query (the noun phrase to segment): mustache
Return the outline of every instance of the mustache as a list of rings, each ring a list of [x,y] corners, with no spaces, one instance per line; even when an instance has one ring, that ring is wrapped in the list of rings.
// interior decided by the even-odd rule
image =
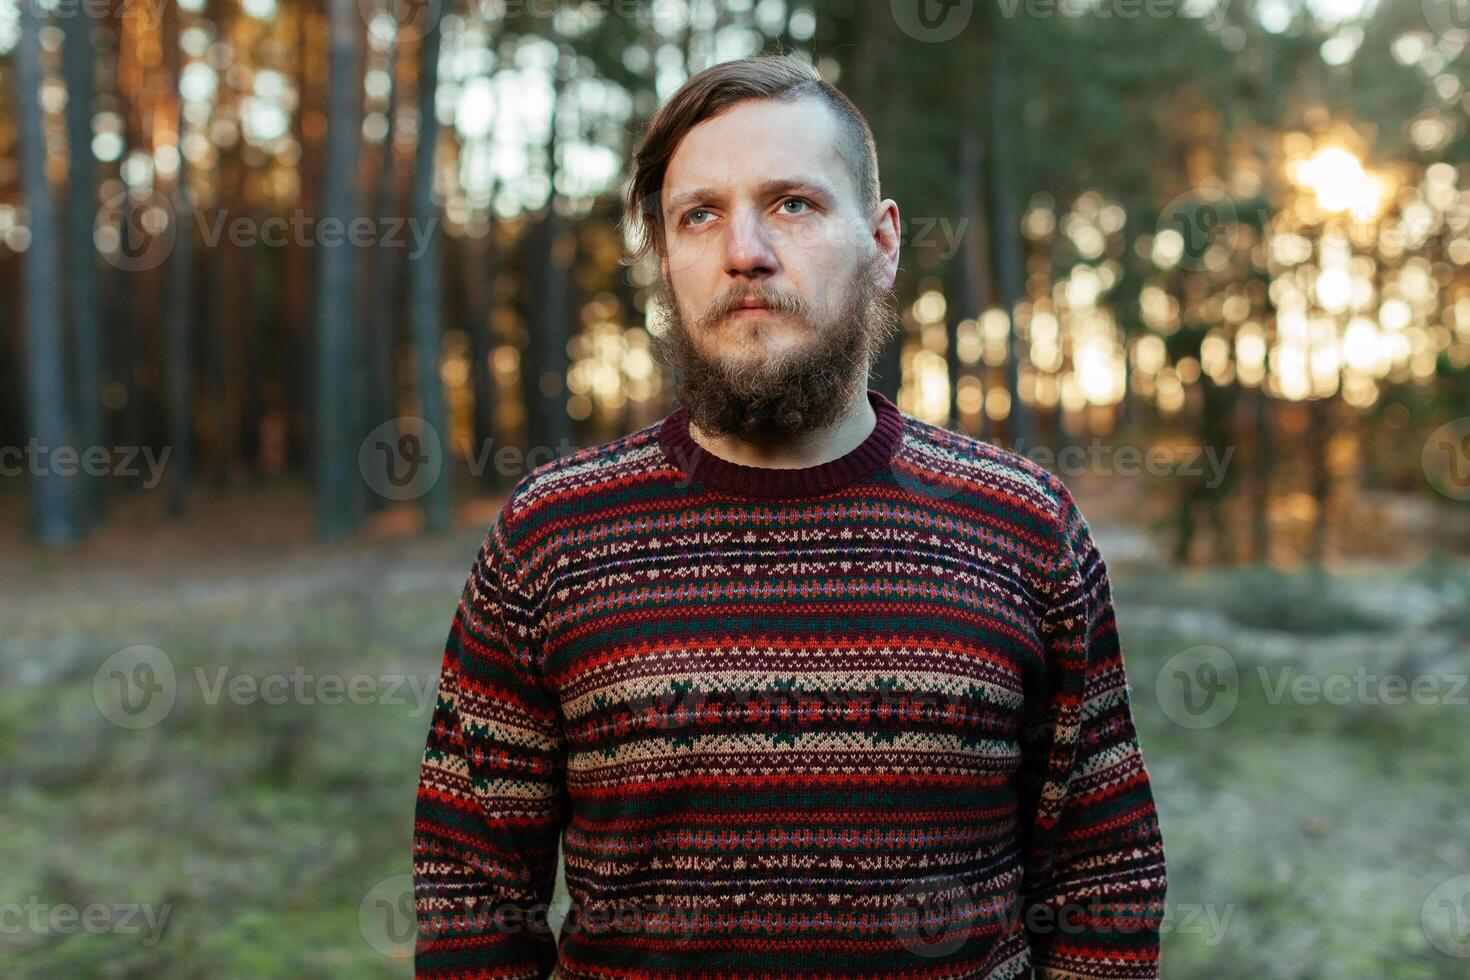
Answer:
[[[788,291],[758,287],[753,290],[747,289],[733,290],[719,296],[711,305],[706,315],[706,319],[711,322],[727,315],[741,308],[746,301],[751,300],[758,302],[775,312],[794,314],[805,314],[806,305],[799,295]]]

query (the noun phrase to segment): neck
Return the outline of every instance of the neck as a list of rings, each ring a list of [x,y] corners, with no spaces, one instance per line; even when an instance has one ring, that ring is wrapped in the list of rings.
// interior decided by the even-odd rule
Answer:
[[[702,448],[720,458],[741,465],[772,468],[802,468],[819,465],[846,455],[865,441],[877,425],[877,417],[868,399],[865,384],[859,383],[846,396],[847,405],[842,414],[828,426],[788,438],[757,442],[751,442],[729,435],[703,432],[692,420],[688,426],[690,438]]]

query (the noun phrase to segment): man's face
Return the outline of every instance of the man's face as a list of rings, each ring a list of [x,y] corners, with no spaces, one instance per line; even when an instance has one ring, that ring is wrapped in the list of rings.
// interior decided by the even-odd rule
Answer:
[[[662,198],[666,249],[657,290],[664,328],[655,343],[681,376],[681,399],[701,430],[733,434],[756,443],[829,425],[844,410],[853,385],[866,381],[866,369],[893,328],[895,316],[887,298],[898,269],[898,213],[893,201],[884,201],[873,214],[862,213],[861,197],[839,152],[838,120],[821,101],[810,97],[792,103],[758,99],[739,103],[687,132],[666,168]]]

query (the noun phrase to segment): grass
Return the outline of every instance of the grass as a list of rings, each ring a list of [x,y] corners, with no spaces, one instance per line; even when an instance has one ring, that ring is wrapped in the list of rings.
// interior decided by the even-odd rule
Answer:
[[[207,591],[192,601],[77,595],[32,607],[10,604],[0,642],[0,865],[6,869],[0,899],[45,915],[65,904],[120,918],[137,904],[168,915],[160,933],[26,927],[0,931],[0,976],[188,979],[195,976],[406,978],[412,974],[405,894],[415,781],[429,714],[442,644],[477,539],[459,542],[436,578],[408,579],[384,596],[366,588],[295,596],[292,589]],[[1160,575],[1121,566],[1112,570],[1138,725],[1163,819],[1170,883],[1164,974],[1174,980],[1470,977],[1470,959],[1455,959],[1432,946],[1423,924],[1424,901],[1438,882],[1470,871],[1464,704],[1274,703],[1259,671],[1327,677],[1356,669],[1440,675],[1470,671],[1464,612],[1470,592],[1470,563],[1321,578],[1254,570]],[[177,677],[177,701],[158,725],[133,731],[108,723],[93,702],[93,675],[106,656],[138,643],[165,650]],[[1239,703],[1222,724],[1199,731],[1170,722],[1154,692],[1163,666],[1177,651],[1202,642],[1227,650],[1239,669]],[[221,667],[228,677],[369,677],[379,695],[398,677],[398,703],[238,703],[209,693]]]
[[[1461,595],[1470,580],[1465,565],[1440,568],[1431,581],[1445,606],[1422,601],[1425,569],[1380,570],[1372,576],[1287,577],[1261,569],[1204,575],[1118,578],[1119,616],[1139,727],[1161,814],[1170,878],[1168,917],[1179,928],[1165,936],[1165,975],[1172,978],[1470,978],[1470,961],[1439,951],[1426,934],[1425,901],[1438,883],[1470,871],[1470,814],[1464,806],[1467,784],[1464,749],[1469,691],[1442,682],[1437,702],[1390,704],[1381,680],[1391,675],[1445,679],[1470,673]],[[1228,651],[1238,669],[1238,702],[1228,718],[1214,727],[1195,730],[1170,721],[1154,696],[1161,666],[1176,652],[1202,642]],[[1351,692],[1347,699],[1275,697],[1280,677],[1366,678],[1361,686],[1321,689]],[[1294,598],[1242,615],[1246,597],[1273,594]],[[1353,608],[1348,630],[1322,610]],[[1165,599],[1171,616],[1150,617],[1150,603]],[[1366,590],[1376,594],[1372,601],[1355,601]],[[1208,928],[1210,921],[1227,923],[1222,932]],[[1183,603],[1195,616],[1176,615]]]

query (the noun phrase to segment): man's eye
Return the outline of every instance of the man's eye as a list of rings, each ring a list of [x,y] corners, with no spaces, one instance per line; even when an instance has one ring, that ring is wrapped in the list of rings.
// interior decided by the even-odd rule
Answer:
[[[695,226],[704,222],[695,220],[695,216],[702,213],[707,215],[709,210],[702,208],[694,208],[684,215],[680,223],[687,226]],[[803,199],[795,197],[785,198],[781,203],[782,208],[793,203],[799,205],[804,209],[810,209],[809,203]],[[798,211],[786,211],[787,214],[798,214],[804,212]]]

